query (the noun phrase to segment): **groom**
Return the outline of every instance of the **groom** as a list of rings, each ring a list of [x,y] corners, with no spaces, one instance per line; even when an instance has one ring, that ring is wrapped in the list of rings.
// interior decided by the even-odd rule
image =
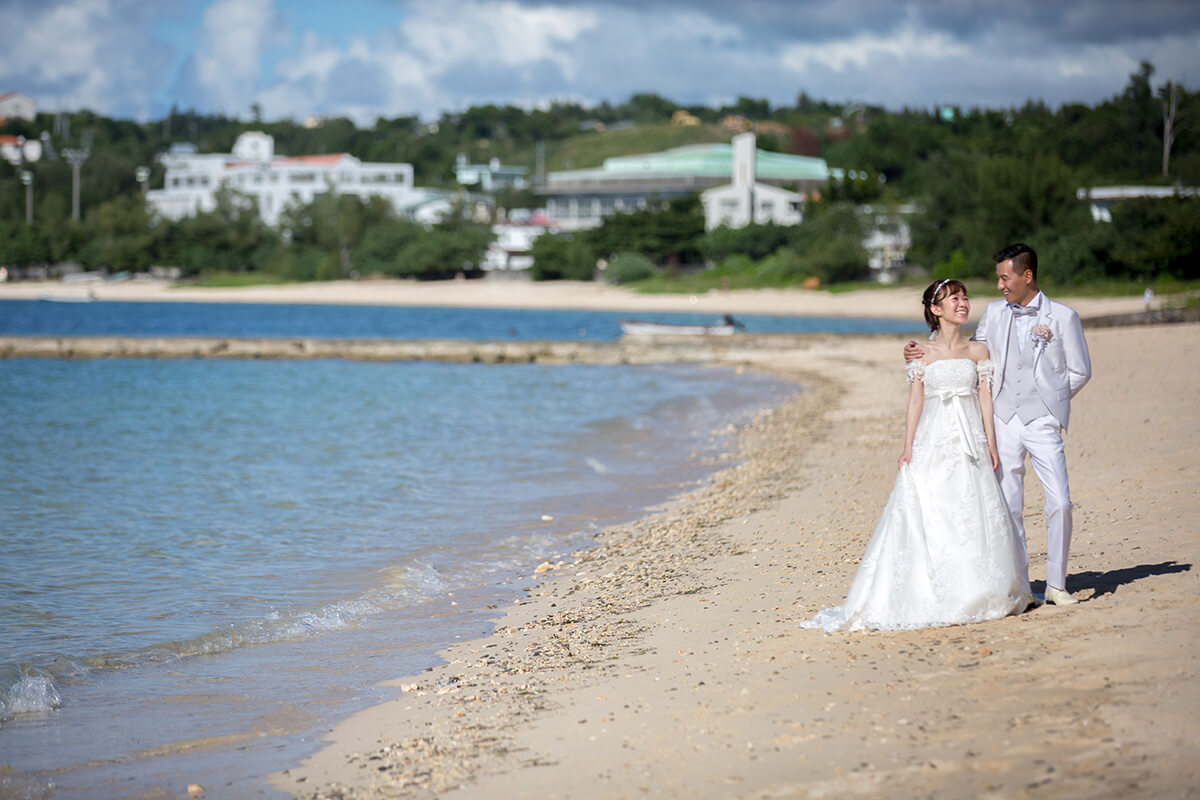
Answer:
[[[1037,286],[1037,253],[1027,245],[1018,242],[995,254],[997,286],[1005,298],[989,303],[978,324],[973,340],[986,343],[996,371],[992,386],[1000,483],[1021,547],[1024,565],[1028,570],[1028,555],[1023,521],[1024,459],[1027,452],[1044,490],[1047,530],[1046,601],[1060,606],[1076,603],[1066,590],[1066,569],[1072,529],[1072,514],[1062,431],[1066,431],[1070,413],[1070,402],[1091,377],[1090,358],[1079,317],[1073,310],[1042,295]],[[906,361],[923,356],[923,351],[912,341],[905,348]]]

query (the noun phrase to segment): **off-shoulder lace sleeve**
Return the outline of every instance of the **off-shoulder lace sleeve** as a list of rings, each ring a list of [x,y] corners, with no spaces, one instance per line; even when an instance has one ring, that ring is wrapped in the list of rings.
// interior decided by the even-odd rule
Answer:
[[[990,390],[992,387],[992,383],[994,372],[994,364],[990,359],[986,359],[977,363],[977,371],[979,379],[981,385],[986,385]]]
[[[924,360],[916,359],[906,364],[906,381],[909,385],[915,381],[919,381],[923,383],[926,366]]]

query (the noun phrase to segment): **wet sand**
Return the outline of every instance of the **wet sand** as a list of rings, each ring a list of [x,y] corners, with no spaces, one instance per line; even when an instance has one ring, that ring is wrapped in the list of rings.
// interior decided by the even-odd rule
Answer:
[[[302,797],[602,798],[660,796],[773,798],[889,796],[1077,798],[1199,796],[1200,626],[1198,465],[1200,324],[1089,330],[1095,377],[1075,401],[1068,450],[1076,524],[1067,588],[1082,602],[1072,607],[1043,607],[996,622],[920,631],[828,634],[798,628],[799,621],[842,600],[892,484],[903,433],[904,386],[898,337],[824,337],[783,350],[739,354],[738,362],[795,376],[806,389],[741,433],[743,460],[704,488],[635,523],[608,531],[565,563],[544,564],[521,583],[522,597],[499,614],[494,635],[446,649],[444,666],[393,682],[403,693],[336,726],[327,746],[302,765],[273,776],[274,786]],[[1041,493],[1031,472],[1027,480],[1027,519],[1035,591],[1045,574]],[[882,316],[847,295],[827,296],[858,314]],[[1086,315],[1140,309],[1101,310],[1073,302]]]

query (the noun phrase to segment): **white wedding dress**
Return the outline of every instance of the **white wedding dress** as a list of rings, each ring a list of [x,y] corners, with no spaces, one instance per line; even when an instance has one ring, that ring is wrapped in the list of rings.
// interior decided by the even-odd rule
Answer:
[[[801,626],[832,631],[864,629],[907,629],[969,623],[1022,612],[1031,602],[1030,587],[1007,508],[991,466],[977,393],[980,380],[991,381],[992,363],[950,358],[929,363],[914,360],[907,367],[909,381],[920,380],[924,385],[924,402],[914,438],[911,462],[900,468],[892,491],[843,605],[822,611]]]

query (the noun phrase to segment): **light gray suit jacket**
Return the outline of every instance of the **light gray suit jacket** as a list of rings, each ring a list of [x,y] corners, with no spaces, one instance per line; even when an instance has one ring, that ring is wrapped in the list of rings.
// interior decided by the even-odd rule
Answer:
[[[1078,314],[1067,306],[1051,300],[1041,292],[1040,309],[1032,327],[1044,324],[1050,328],[1051,336],[1048,342],[1027,342],[1035,347],[1034,382],[1041,399],[1064,430],[1068,427],[1071,400],[1091,378],[1091,361]],[[973,339],[987,344],[996,371],[992,389],[994,397],[999,392],[1005,382],[1009,339],[1009,324],[1013,317],[1004,299],[989,302],[978,324]]]

